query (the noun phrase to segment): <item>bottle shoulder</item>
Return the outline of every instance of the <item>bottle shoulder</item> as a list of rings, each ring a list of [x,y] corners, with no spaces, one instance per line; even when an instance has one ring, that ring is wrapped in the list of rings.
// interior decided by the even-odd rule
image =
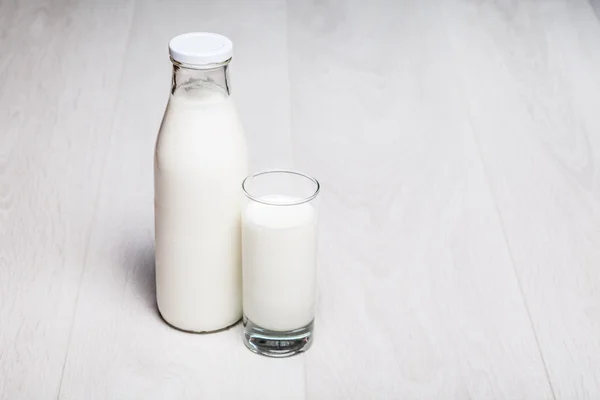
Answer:
[[[158,134],[155,149],[155,163],[159,164],[166,168],[187,168],[225,165],[232,165],[245,164],[247,159],[247,149],[243,127],[231,98],[224,101],[208,104],[171,97],[166,109]]]

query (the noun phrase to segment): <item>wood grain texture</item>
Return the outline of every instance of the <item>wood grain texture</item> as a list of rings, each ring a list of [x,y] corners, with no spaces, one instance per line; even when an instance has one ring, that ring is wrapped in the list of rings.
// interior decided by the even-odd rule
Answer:
[[[289,110],[285,2],[268,0],[257,5],[237,1],[219,2],[174,2],[149,1],[137,3],[113,127],[112,139],[101,188],[97,219],[93,231],[78,304],[75,324],[64,373],[60,398],[65,399],[97,398],[102,399],[214,399],[219,398],[286,399],[304,398],[304,356],[280,362],[257,356],[244,349],[240,324],[219,334],[197,335],[180,332],[167,326],[156,313],[153,249],[153,198],[152,161],[154,143],[169,92],[171,66],[168,59],[167,46],[169,39],[179,33],[197,30],[218,31],[230,37],[238,50],[232,66],[233,92],[246,128],[255,165],[263,161],[286,162],[285,153],[289,154]],[[167,15],[178,23],[163,23]]]
[[[292,89],[293,136],[296,164],[321,177],[324,189],[319,313],[317,320],[317,341],[307,356],[307,391],[310,398],[347,399],[550,399],[552,394],[521,295],[478,151],[460,96],[443,21],[437,6],[414,2],[409,5],[383,1],[366,9],[351,1],[296,5],[289,11]]]
[[[0,399],[440,399],[600,399],[600,206],[600,118],[600,24],[594,12],[595,0],[504,1],[379,1],[337,0],[312,1],[79,0],[0,0]],[[171,82],[166,42],[178,33],[199,30],[221,32],[234,40],[233,91],[248,137],[252,170],[291,166],[318,177],[323,185],[318,309],[314,347],[305,355],[283,360],[261,358],[243,348],[240,325],[218,334],[192,335],[169,328],[156,312],[153,249],[152,153]]]
[[[468,116],[474,128],[517,271],[556,397],[562,399],[600,399],[600,235],[600,180],[600,121],[597,116],[600,105],[600,80],[598,73],[600,58],[600,26],[587,2],[555,2],[531,3],[480,4],[465,2],[446,10],[456,61],[468,106]],[[469,40],[470,48],[466,51],[464,40]]]
[[[0,1],[0,168],[0,399],[32,399],[57,398],[81,275],[91,231],[101,173],[108,145],[108,132],[113,111],[124,48],[119,41],[129,30],[132,2],[124,1],[83,4],[68,1],[34,2]]]

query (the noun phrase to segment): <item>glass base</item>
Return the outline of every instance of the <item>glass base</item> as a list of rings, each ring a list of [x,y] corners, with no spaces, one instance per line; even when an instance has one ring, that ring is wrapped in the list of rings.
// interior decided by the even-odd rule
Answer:
[[[313,338],[313,334],[314,320],[304,327],[290,331],[282,332],[273,331],[262,328],[252,322],[244,315],[243,319],[244,333],[244,343],[248,349],[255,353],[270,357],[282,358],[292,356],[307,351],[312,344]]]

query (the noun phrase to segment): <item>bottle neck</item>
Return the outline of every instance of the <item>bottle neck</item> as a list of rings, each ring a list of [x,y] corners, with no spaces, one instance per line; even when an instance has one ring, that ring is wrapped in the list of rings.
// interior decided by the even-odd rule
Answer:
[[[199,69],[186,66],[173,62],[173,69],[171,95],[175,97],[185,97],[189,99],[198,99],[196,100],[209,99],[213,100],[220,99],[224,99],[230,96],[231,89],[229,79],[228,66],[228,62],[218,65],[213,68]]]

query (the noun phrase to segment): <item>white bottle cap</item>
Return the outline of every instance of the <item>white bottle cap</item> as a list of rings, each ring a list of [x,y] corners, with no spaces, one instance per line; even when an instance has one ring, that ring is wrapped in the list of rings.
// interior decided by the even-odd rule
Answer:
[[[215,33],[199,32],[193,32],[175,36],[169,43],[169,52],[172,59],[183,64],[201,65],[221,63],[228,60],[232,57],[233,43],[226,37]]]

